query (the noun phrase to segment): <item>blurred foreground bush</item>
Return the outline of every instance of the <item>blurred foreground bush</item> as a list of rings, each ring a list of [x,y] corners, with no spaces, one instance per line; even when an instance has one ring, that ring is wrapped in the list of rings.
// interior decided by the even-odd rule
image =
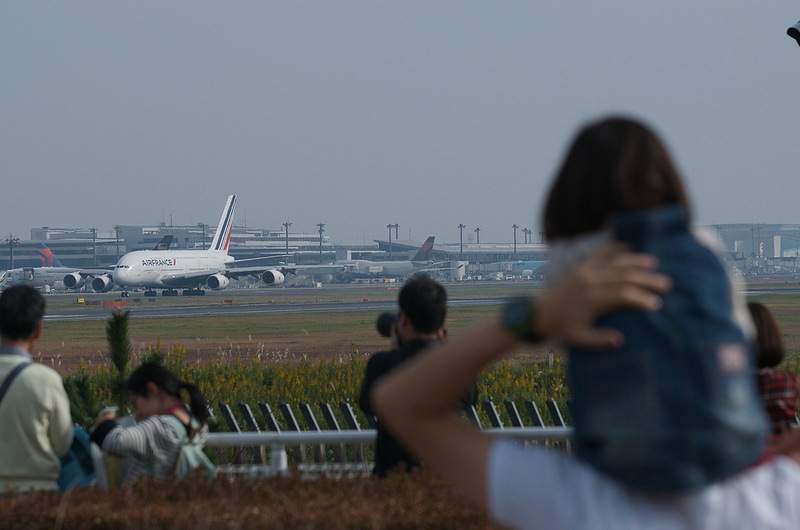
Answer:
[[[481,511],[475,508],[439,478],[423,470],[418,472],[395,475],[381,481],[374,479],[337,480],[323,479],[308,481],[292,478],[229,482],[224,480],[209,483],[202,480],[174,483],[145,480],[128,489],[109,492],[94,489],[76,490],[70,493],[38,493],[0,498],[0,519],[4,529],[113,529],[136,528],[169,529],[228,528],[244,529],[349,528],[396,528],[475,529],[495,528]]]

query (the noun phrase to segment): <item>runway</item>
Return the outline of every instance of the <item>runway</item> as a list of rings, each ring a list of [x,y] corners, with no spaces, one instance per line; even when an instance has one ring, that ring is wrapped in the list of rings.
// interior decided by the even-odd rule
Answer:
[[[265,314],[319,313],[365,311],[396,311],[397,301],[376,301],[366,300],[357,302],[323,302],[295,303],[243,304],[147,308],[127,307],[123,309],[130,310],[130,318],[157,318],[190,317],[219,315],[223,316]],[[53,322],[106,320],[112,308],[108,311],[86,308],[71,310],[53,311],[46,314],[43,320]],[[474,299],[448,300],[448,307],[483,305],[496,305],[502,303],[502,298],[478,298]]]
[[[366,311],[395,311],[397,307],[396,299],[384,300],[372,300],[368,298],[358,301],[308,301],[257,303],[238,303],[226,304],[222,303],[222,296],[231,297],[232,293],[209,293],[206,305],[180,305],[165,307],[143,307],[133,304],[122,309],[129,310],[131,318],[139,319],[208,316],[219,315],[223,316],[265,314],[320,313]],[[485,296],[448,299],[448,307],[487,305],[498,305],[511,296],[531,293],[531,285],[514,286],[514,289],[498,290],[491,284],[483,287]],[[106,320],[113,308],[100,308],[89,306],[73,308],[48,310],[43,320],[54,322]],[[740,292],[744,297],[779,294],[792,295],[800,294],[800,288],[765,285],[748,286]],[[251,295],[264,295],[263,291],[250,292],[242,291],[236,293],[236,299],[245,300]],[[332,296],[346,292],[343,288],[318,291],[319,294]],[[280,294],[309,294],[308,290],[299,290],[291,291],[287,289]],[[365,296],[369,296],[367,289],[361,289]],[[513,287],[509,285],[501,287]]]

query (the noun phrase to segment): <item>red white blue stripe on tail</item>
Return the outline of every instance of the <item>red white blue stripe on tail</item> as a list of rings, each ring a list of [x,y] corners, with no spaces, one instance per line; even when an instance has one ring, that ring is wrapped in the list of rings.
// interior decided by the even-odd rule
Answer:
[[[227,253],[229,246],[232,229],[236,199],[236,195],[229,195],[216,232],[208,250],[223,251]]]

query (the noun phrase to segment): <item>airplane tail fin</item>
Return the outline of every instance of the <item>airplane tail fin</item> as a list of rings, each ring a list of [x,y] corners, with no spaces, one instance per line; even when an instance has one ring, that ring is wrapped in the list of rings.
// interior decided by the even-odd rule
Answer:
[[[64,266],[47,246],[43,244],[38,244],[37,247],[40,257],[41,262],[43,267],[64,267]]]
[[[236,199],[236,195],[229,195],[216,232],[208,250],[223,251],[227,253],[229,246],[231,233],[233,225],[233,221]]]
[[[168,250],[174,237],[173,235],[165,235],[156,245],[152,250]]]
[[[425,242],[411,261],[428,261],[432,259],[433,252],[433,248],[435,236],[430,236]]]

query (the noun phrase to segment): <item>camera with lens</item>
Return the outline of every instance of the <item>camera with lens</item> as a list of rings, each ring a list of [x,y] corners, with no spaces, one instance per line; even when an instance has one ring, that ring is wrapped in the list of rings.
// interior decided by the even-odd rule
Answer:
[[[390,337],[391,333],[392,326],[397,322],[397,315],[392,312],[384,312],[379,315],[377,320],[376,325],[378,331],[382,336],[386,337]]]
[[[797,41],[800,46],[800,20],[798,23],[790,27],[787,31],[787,35],[788,35]]]

